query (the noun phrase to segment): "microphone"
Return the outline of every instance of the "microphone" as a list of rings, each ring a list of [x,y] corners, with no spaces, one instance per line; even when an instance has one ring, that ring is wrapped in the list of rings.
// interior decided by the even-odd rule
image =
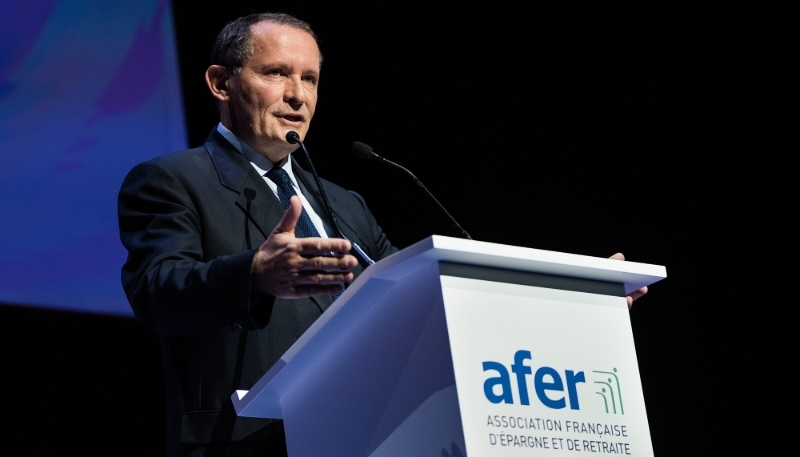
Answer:
[[[289,131],[286,135],[286,140],[291,144],[302,144],[302,143],[297,132],[293,131]]]
[[[320,179],[314,167],[309,154],[305,146],[296,131],[289,131],[286,135],[286,140],[291,144],[297,144],[300,146],[310,170],[313,175],[323,201],[326,213],[329,218],[333,223],[334,228],[340,238],[350,241],[357,257],[368,266],[375,263],[358,244],[346,237],[341,230],[338,223],[338,219],[330,204]]]
[[[404,167],[380,156],[373,151],[372,148],[364,143],[356,141],[352,146],[352,152],[359,157],[367,159],[377,160],[392,166],[403,171],[411,177],[416,183],[449,219],[454,226],[460,231],[462,236],[468,239],[472,240],[471,236],[464,230],[443,206],[421,182],[417,177]]]
[[[374,158],[379,159],[383,159],[383,158],[374,153],[371,147],[370,147],[364,143],[356,141],[352,146],[352,152],[356,155],[364,159],[369,159]]]

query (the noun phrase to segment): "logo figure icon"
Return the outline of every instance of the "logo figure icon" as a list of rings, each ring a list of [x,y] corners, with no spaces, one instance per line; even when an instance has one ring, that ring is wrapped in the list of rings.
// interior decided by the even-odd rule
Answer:
[[[614,414],[620,414],[624,415],[624,411],[620,383],[617,374],[617,368],[613,368],[613,371],[605,371],[593,370],[592,372],[598,374],[598,378],[603,379],[595,382],[600,390],[595,393],[599,395],[603,398],[606,413],[610,413],[609,408],[609,403]],[[616,407],[618,403],[619,408]]]

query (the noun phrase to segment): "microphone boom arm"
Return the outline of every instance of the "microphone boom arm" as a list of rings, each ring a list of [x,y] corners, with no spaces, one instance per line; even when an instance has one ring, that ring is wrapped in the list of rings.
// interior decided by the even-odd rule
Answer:
[[[371,154],[368,157],[374,160],[377,160],[403,171],[411,177],[415,182],[449,219],[454,226],[461,234],[464,238],[471,240],[473,239],[467,232],[454,218],[434,196],[423,184],[417,177],[406,168],[379,155],[370,150]]]

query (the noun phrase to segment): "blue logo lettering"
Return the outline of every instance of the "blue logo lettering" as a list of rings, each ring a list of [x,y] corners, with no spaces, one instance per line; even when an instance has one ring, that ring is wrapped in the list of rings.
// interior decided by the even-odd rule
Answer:
[[[566,370],[563,377],[555,368],[545,366],[539,367],[534,373],[531,366],[523,364],[527,360],[532,360],[531,352],[526,350],[519,350],[514,355],[514,360],[510,370],[515,374],[520,405],[530,405],[527,375],[532,375],[533,388],[538,399],[544,406],[554,409],[562,409],[566,407],[568,397],[570,409],[576,410],[580,409],[576,383],[585,383],[586,379],[583,371]],[[487,378],[484,382],[484,392],[487,400],[495,404],[501,403],[514,404],[514,400],[509,372],[503,364],[493,361],[483,361],[483,372],[490,371],[496,372],[496,376]],[[564,394],[566,383],[566,397]]]

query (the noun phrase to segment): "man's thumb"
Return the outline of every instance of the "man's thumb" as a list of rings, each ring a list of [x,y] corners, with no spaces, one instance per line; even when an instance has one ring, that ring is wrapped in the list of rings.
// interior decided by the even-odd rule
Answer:
[[[285,232],[294,234],[296,224],[298,221],[302,213],[302,204],[298,196],[292,196],[290,199],[290,205],[285,212],[282,218],[275,228],[274,232]]]

